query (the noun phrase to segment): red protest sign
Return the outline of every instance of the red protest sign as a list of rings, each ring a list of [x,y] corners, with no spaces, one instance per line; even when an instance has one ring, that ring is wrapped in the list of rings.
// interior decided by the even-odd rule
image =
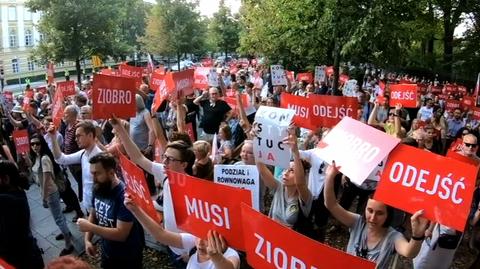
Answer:
[[[293,95],[285,93],[281,93],[281,98],[280,105],[281,103],[281,108],[285,108],[295,110],[295,115],[293,121],[296,126],[305,128],[313,130],[317,128],[310,122],[310,117],[312,106],[310,99],[305,97]]]
[[[186,96],[193,94],[194,84],[194,69],[188,69],[178,72],[171,72],[167,73],[165,77],[166,85],[169,91],[172,92],[183,92],[183,95]]]
[[[120,154],[120,164],[126,187],[126,193],[130,195],[134,202],[136,204],[146,213],[153,219],[159,223],[160,219],[154,207],[148,187],[143,170],[138,167],[126,157],[122,154]]]
[[[450,84],[446,84],[444,87],[445,90],[447,94],[452,94],[457,92],[458,91],[458,87],[455,85]]]
[[[12,135],[16,149],[16,153],[19,154],[28,153],[30,149],[28,131],[25,129],[21,130],[17,130],[13,131]]]
[[[165,84],[166,83],[160,83],[160,87],[156,90],[153,101],[151,110],[156,113],[164,101],[168,99],[169,94],[171,94],[170,90],[169,92],[168,90]]]
[[[244,240],[247,251],[247,258],[248,264],[254,268],[312,268],[319,269],[342,268],[371,269],[375,268],[375,264],[371,262],[346,253],[308,238],[284,226],[256,211],[243,203],[241,207]]]
[[[48,62],[47,65],[47,83],[49,84],[53,84],[54,82],[54,77],[55,73],[54,68],[54,64],[52,62]]]
[[[326,75],[329,76],[333,75],[334,74],[334,70],[333,66],[327,66],[325,70]]]
[[[449,99],[445,101],[445,106],[447,111],[452,111],[458,108],[461,109],[462,102],[458,100]]]
[[[229,246],[241,250],[245,250],[243,236],[240,212],[240,206],[242,202],[251,206],[251,195],[249,191],[220,184],[200,179],[184,174],[171,171],[167,171],[177,225],[182,229],[200,238],[205,238],[209,230],[214,229],[224,236]]]
[[[9,264],[4,260],[1,257],[0,259],[0,269],[15,269],[15,267],[14,267]]]
[[[464,95],[468,94],[467,93],[467,88],[464,86],[458,86],[458,91]]]
[[[131,78],[119,77],[96,74],[93,79],[92,96],[92,113],[93,119],[109,119],[114,113],[117,117],[126,118],[134,117],[136,114],[136,107],[135,94],[136,90],[135,85],[135,79]]]
[[[75,81],[71,80],[69,81],[57,82],[56,86],[56,90],[62,92],[63,96],[67,97],[68,96],[75,95],[76,93],[75,85]]]
[[[165,75],[159,72],[156,72],[156,71],[152,73],[150,81],[150,88],[155,92],[162,88],[163,87],[165,87]]]
[[[54,126],[58,129],[60,127],[61,121],[63,117],[64,111],[63,104],[64,98],[62,92],[62,91],[57,89],[54,97],[52,111],[52,118]]]
[[[298,73],[297,76],[297,81],[307,81],[305,82],[312,83],[313,81],[313,74],[309,72],[304,72],[306,73]]]
[[[400,144],[391,152],[375,194],[375,199],[410,213],[425,209],[424,217],[460,231],[464,230],[470,209],[473,192],[478,168],[470,164],[405,145]]]
[[[317,95],[310,95],[309,97],[312,107],[310,115],[310,123],[314,126],[333,127],[345,117],[350,117],[356,119],[358,112],[358,102],[357,98],[353,97]]]
[[[118,66],[119,70],[119,76],[127,78],[131,78],[135,79],[135,88],[139,88],[142,82],[142,78],[144,70],[145,69],[141,67],[131,66],[126,64],[122,64]]]
[[[202,66],[205,67],[212,67],[213,65],[213,60],[210,58],[205,58],[207,59],[203,59],[201,62]]]
[[[24,94],[22,107],[25,112],[27,112],[31,111],[30,104],[34,97],[34,93],[33,89],[27,89],[29,90],[25,90]]]
[[[115,70],[114,70],[110,68],[105,68],[101,70],[100,69],[100,74],[106,75],[115,76],[117,75]]]
[[[461,105],[462,109],[466,110],[468,109],[472,109],[470,108],[475,107],[475,98],[471,96],[464,96],[462,99],[462,103]]]
[[[291,71],[285,70],[286,75],[289,81],[294,81],[294,71]]]
[[[473,118],[477,120],[480,120],[480,108],[474,106],[470,108],[472,110],[473,114]]]
[[[417,106],[417,85],[415,84],[392,84],[394,85],[390,85],[390,106],[393,107],[397,104],[401,103],[403,107],[410,108],[416,108]]]
[[[360,186],[363,182],[377,166],[399,142],[400,140],[384,133],[370,126],[348,117],[344,117],[327,135],[319,144],[320,149],[318,156],[330,164],[335,161],[337,166],[341,166],[340,171],[344,174],[349,177],[352,182]]]
[[[192,141],[196,141],[196,140],[193,129],[193,124],[192,122],[185,124],[185,130],[186,132],[189,136],[191,140]]]
[[[208,75],[209,73],[211,68],[207,67],[196,67],[194,73],[194,87],[198,89],[204,89],[208,87]]]

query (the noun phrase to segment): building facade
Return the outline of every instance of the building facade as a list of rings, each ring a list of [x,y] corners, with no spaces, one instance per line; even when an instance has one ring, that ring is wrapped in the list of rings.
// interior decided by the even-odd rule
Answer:
[[[46,70],[44,65],[37,64],[31,54],[33,47],[37,45],[42,37],[38,31],[36,26],[40,20],[41,14],[32,12],[25,6],[26,0],[0,0],[0,21],[1,25],[0,30],[0,68],[3,69],[4,77],[5,81],[16,79],[21,83],[27,78],[45,74]],[[73,70],[75,65],[71,62],[55,63],[56,71],[60,71],[66,69]]]

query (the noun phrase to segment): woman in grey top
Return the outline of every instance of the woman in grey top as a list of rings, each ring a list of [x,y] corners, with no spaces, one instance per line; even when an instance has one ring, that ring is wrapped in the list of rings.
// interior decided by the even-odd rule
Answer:
[[[332,215],[340,222],[349,227],[350,231],[350,236],[347,248],[347,253],[367,259],[376,263],[378,269],[387,269],[391,262],[395,252],[408,258],[414,258],[419,252],[429,221],[421,217],[423,210],[417,211],[411,218],[412,236],[409,242],[401,233],[390,227],[390,223],[393,217],[393,212],[392,208],[379,201],[369,199],[365,211],[365,217],[351,212],[341,207],[337,202],[334,191],[334,182],[335,176],[339,173],[334,161],[327,169],[324,191],[324,195],[325,205]]]
[[[290,145],[294,161],[290,162],[290,167],[283,172],[281,181],[277,181],[264,163],[257,163],[261,178],[266,186],[274,193],[273,199],[269,214],[269,217],[288,227],[293,228],[299,218],[299,214],[303,213],[304,217],[309,215],[312,203],[312,195],[308,188],[305,176],[305,167],[300,158],[296,137],[294,134],[290,134],[288,138],[284,140],[284,144]]]

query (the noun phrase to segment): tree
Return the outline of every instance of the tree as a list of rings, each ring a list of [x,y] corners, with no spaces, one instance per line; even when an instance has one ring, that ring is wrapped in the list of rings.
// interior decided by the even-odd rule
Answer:
[[[240,32],[239,17],[237,16],[233,17],[229,8],[225,6],[224,0],[221,0],[219,6],[219,11],[213,14],[213,18],[210,22],[209,32],[211,30],[213,42],[216,46],[217,50],[225,52],[225,58],[228,53],[234,51],[238,48],[239,44],[239,30]]]
[[[149,11],[150,4],[142,0],[119,0],[118,4],[120,5],[119,16],[119,23],[117,29],[118,32],[117,36],[120,36],[122,43],[127,47],[119,52],[127,51],[131,55],[135,52],[140,51],[140,46],[139,37],[144,36],[145,32],[147,12]],[[116,56],[125,60],[125,55],[116,55]]]
[[[44,62],[51,60],[58,62],[65,60],[71,60],[75,62],[77,74],[79,84],[81,81],[81,69],[80,62],[94,55],[99,55],[104,58],[108,56],[126,54],[126,47],[122,40],[117,34],[117,26],[119,10],[118,1],[112,0],[99,0],[95,1],[81,0],[29,0],[26,4],[32,11],[44,13],[39,22],[39,31],[43,34],[44,38],[40,41],[39,45],[33,52],[35,58],[39,58]]]
[[[147,24],[145,34],[140,40],[146,50],[151,53],[160,54],[168,56],[176,56],[178,63],[178,68],[180,71],[180,60],[182,55],[188,53],[195,53],[202,50],[204,47],[206,31],[205,23],[200,20],[200,16],[195,10],[197,2],[188,2],[184,0],[158,0],[147,20]]]

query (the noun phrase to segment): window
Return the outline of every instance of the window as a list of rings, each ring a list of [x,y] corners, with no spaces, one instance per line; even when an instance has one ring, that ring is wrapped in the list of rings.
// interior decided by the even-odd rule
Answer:
[[[12,59],[12,69],[13,73],[19,73],[19,60],[17,59]]]
[[[9,32],[9,46],[13,48],[13,47],[17,47],[17,34],[15,29],[11,29]]]
[[[25,46],[33,46],[33,39],[32,30],[28,29],[25,32]]]
[[[24,10],[24,20],[31,21],[32,19],[32,14],[26,7]]]
[[[16,7],[14,6],[9,6],[8,9],[8,19],[9,21],[13,21],[17,20],[16,11]]]
[[[28,71],[34,71],[35,67],[35,65],[34,60],[28,60],[27,64],[28,66]]]

